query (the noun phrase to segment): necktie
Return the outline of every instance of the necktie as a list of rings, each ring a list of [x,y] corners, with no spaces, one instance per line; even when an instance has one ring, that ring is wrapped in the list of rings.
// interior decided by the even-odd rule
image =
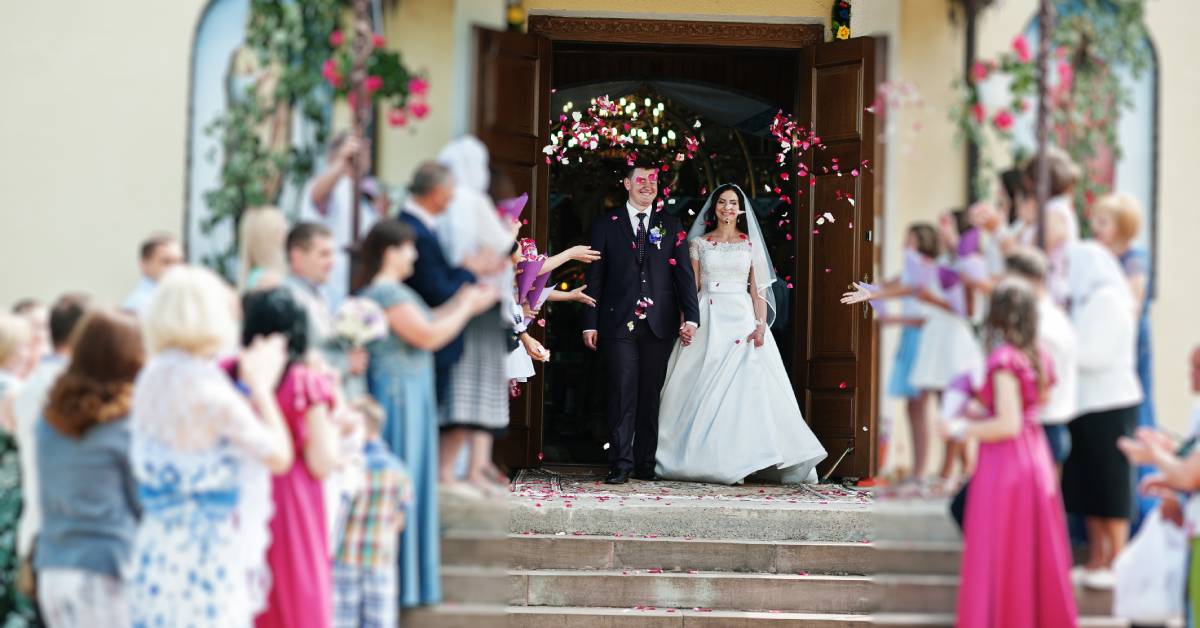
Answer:
[[[647,214],[643,212],[640,212],[635,215],[638,219],[638,225],[636,235],[638,254],[638,258],[639,264],[643,263],[644,259],[646,244],[646,238],[645,219]]]

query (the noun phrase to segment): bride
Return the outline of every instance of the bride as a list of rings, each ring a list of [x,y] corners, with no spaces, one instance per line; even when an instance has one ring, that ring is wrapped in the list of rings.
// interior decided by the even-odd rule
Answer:
[[[758,222],[744,192],[737,185],[725,184],[714,190],[689,232],[689,250],[699,293],[700,325],[690,346],[683,350],[677,342],[670,360],[661,399],[656,471],[663,478],[731,484],[739,483],[757,470],[784,483],[816,482],[815,467],[827,454],[804,420],[770,328],[775,307],[771,285],[777,280]]]

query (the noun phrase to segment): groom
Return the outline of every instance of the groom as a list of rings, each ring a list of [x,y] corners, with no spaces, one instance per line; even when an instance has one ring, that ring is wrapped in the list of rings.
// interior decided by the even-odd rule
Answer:
[[[674,342],[677,335],[687,347],[700,323],[695,280],[684,230],[679,219],[653,207],[658,191],[658,167],[639,163],[627,168],[623,182],[628,201],[613,214],[600,216],[591,227],[591,248],[601,252],[601,259],[588,267],[586,293],[597,301],[597,307],[584,309],[584,343],[589,349],[601,351],[608,383],[607,417],[609,429],[609,473],[604,481],[609,484],[624,484],[630,476],[644,480],[656,480],[655,465],[658,430],[659,399]]]

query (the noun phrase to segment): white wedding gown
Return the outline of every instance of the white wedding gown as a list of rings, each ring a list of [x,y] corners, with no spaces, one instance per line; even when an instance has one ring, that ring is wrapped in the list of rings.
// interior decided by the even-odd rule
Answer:
[[[767,470],[767,475],[784,483],[809,483],[817,481],[815,466],[828,455],[803,418],[776,343],[768,329],[763,345],[757,349],[747,338],[754,330],[756,321],[748,288],[751,263],[750,242],[716,243],[694,237],[689,244],[692,259],[700,262],[700,326],[690,347],[677,342],[670,360],[660,404],[657,473],[665,478],[735,485],[754,472]]]

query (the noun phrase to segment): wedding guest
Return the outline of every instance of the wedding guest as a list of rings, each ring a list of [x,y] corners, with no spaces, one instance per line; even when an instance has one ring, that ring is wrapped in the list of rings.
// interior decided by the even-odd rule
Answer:
[[[50,354],[52,348],[49,336],[49,312],[46,306],[36,299],[22,299],[13,306],[12,313],[23,318],[29,322],[31,334],[29,340],[30,346],[26,354],[26,361],[20,368],[20,372],[23,379],[27,377],[44,357]]]
[[[418,252],[414,230],[407,222],[385,219],[372,228],[362,244],[362,268],[366,286],[361,295],[378,303],[388,318],[390,336],[367,345],[370,355],[367,377],[372,396],[382,405],[387,415],[384,439],[408,467],[413,479],[414,497],[409,526],[404,531],[400,540],[399,563],[400,601],[403,607],[435,604],[442,598],[438,570],[440,560],[437,494],[437,412],[435,394],[435,361],[432,352],[451,344],[472,317],[494,305],[496,294],[472,283],[464,284],[438,308],[432,310],[415,290],[403,281],[412,275]]]
[[[509,420],[509,389],[505,366],[512,321],[505,313],[507,297],[494,307],[471,320],[463,332],[461,357],[450,367],[448,389],[442,402],[440,418],[439,461],[439,479],[442,484],[457,488],[456,467],[463,449],[469,449],[465,480],[468,484],[487,495],[507,495],[507,482],[500,483],[491,461],[493,438],[506,430]],[[456,187],[445,212],[438,217],[437,236],[448,263],[459,266],[473,257],[495,266],[498,272],[488,279],[498,293],[509,295],[513,279],[512,267],[505,257],[513,245],[517,225],[505,224],[487,193],[489,182],[487,149],[477,138],[467,136],[450,143],[439,155],[438,162],[447,168]]]
[[[199,624],[217,626],[249,626],[265,602],[271,575],[265,560],[270,539],[271,497],[270,473],[285,473],[293,466],[294,448],[287,424],[276,399],[276,389],[287,360],[286,339],[278,335],[258,340],[238,355],[239,379],[244,395],[213,358],[237,346],[236,294],[209,270],[184,265],[166,274],[143,316],[144,334],[151,357],[136,381],[133,395],[131,460],[144,512],[134,546],[133,571],[127,590],[134,625]]]
[[[323,293],[335,309],[349,293],[350,256],[347,250],[380,219],[389,215],[390,201],[383,186],[369,175],[372,165],[372,150],[370,142],[346,131],[335,134],[328,145],[326,168],[304,186],[301,201],[300,220],[320,224],[329,231],[333,242],[333,268]],[[358,234],[352,233],[353,178],[356,168],[361,178]]]
[[[397,558],[400,535],[405,526],[406,512],[413,499],[411,480],[403,464],[391,451],[382,437],[386,418],[383,408],[368,397],[353,402],[366,426],[366,440],[363,450],[365,466],[365,486],[352,501],[345,526],[337,544],[334,567],[334,628],[358,628],[362,626],[397,626],[398,614]]]
[[[240,292],[273,287],[279,285],[288,270],[285,258],[285,243],[288,232],[287,220],[282,211],[274,207],[260,207],[246,210],[242,215],[239,224],[239,263],[238,286]]]
[[[1050,146],[1046,152],[1050,182],[1050,198],[1046,201],[1044,221],[1045,228],[1044,249],[1047,253],[1050,271],[1047,278],[1047,288],[1058,303],[1065,305],[1070,292],[1066,257],[1068,248],[1081,238],[1074,198],[1075,189],[1082,177],[1082,172],[1067,153],[1058,147]],[[1037,180],[1037,159],[1029,161],[1026,166],[1026,178],[1030,183]],[[1037,242],[1037,224],[1035,213],[1032,231],[1032,244]]]
[[[909,225],[906,237],[903,263],[900,276],[883,283],[877,290],[868,291],[861,287],[855,292],[844,295],[842,302],[846,304],[856,303],[867,300],[880,301],[895,298],[903,298],[898,316],[880,316],[881,324],[901,325],[901,337],[895,354],[887,391],[887,395],[904,399],[912,437],[913,457],[912,480],[918,484],[923,480],[927,465],[929,440],[928,396],[925,391],[913,385],[910,380],[922,336],[927,307],[914,296],[923,291],[937,277],[936,261],[942,249],[937,230],[932,224],[920,222]]]
[[[254,620],[257,628],[280,627],[326,627],[333,615],[331,564],[322,481],[337,465],[337,435],[330,419],[334,398],[332,376],[309,365],[305,359],[308,349],[306,313],[285,288],[249,292],[243,299],[242,345],[249,348],[255,341],[278,335],[286,339],[288,363],[275,390],[275,399],[290,433],[294,449],[294,461],[290,468],[272,478],[273,513],[270,524],[271,541],[266,558],[273,576],[266,610]],[[246,368],[232,359],[223,365],[236,381],[246,376]]]
[[[1008,279],[999,284],[992,295],[987,326],[992,351],[987,360],[985,383],[978,396],[984,410],[976,420],[961,418],[950,421],[944,431],[959,440],[972,439],[980,442],[977,467],[971,481],[971,498],[967,503],[958,595],[956,627],[1012,626],[1057,628],[1077,625],[1077,612],[1070,574],[1070,548],[1054,465],[1037,416],[1055,375],[1048,357],[1037,348],[1038,298],[1032,288],[1018,280]]]
[[[147,307],[161,278],[170,268],[183,262],[183,251],[176,237],[166,234],[156,234],[145,240],[140,247],[139,267],[141,276],[137,285],[131,294],[123,302],[122,309],[141,316]]]
[[[39,492],[35,435],[49,392],[70,359],[73,345],[73,333],[90,305],[90,297],[79,293],[69,293],[58,298],[50,309],[49,326],[53,351],[39,362],[14,400],[13,411],[16,426],[15,433],[20,457],[21,489],[22,495],[37,496]],[[41,526],[41,501],[33,498],[24,501],[18,531],[18,556],[22,564],[30,567],[24,572],[32,578],[31,562],[35,539]]]
[[[30,339],[32,335],[29,323],[26,319],[14,314],[0,313],[0,530],[16,531],[24,497],[20,491],[18,447],[13,435],[14,421],[12,417],[13,400],[19,392],[23,382],[21,372],[25,367],[31,344]],[[33,623],[35,619],[34,605],[19,589],[16,582],[18,574],[16,535],[11,533],[0,534],[0,620]]]
[[[123,575],[127,573],[141,508],[131,467],[129,415],[135,379],[145,360],[139,322],[130,314],[102,309],[91,312],[80,325],[69,364],[50,391],[43,421],[38,422],[35,435],[42,521],[34,562],[38,580],[38,602],[47,625],[53,628],[130,625]]]
[[[1137,425],[1141,428],[1154,428],[1156,424],[1153,397],[1152,358],[1149,310],[1150,260],[1145,250],[1133,246],[1141,229],[1143,212],[1139,201],[1130,194],[1119,193],[1102,196],[1093,207],[1090,224],[1093,237],[1111,251],[1118,259],[1129,283],[1136,309],[1137,325],[1136,357],[1138,378],[1144,393],[1144,398],[1138,409]],[[1134,531],[1156,502],[1148,496],[1139,496]],[[1150,468],[1143,466],[1138,469],[1137,476],[1141,479],[1150,474]]]
[[[1045,286],[1047,263],[1045,256],[1039,250],[1028,247],[1017,247],[1006,259],[1007,274],[1028,281],[1037,296],[1037,341],[1040,349],[1048,355],[1055,367],[1055,379],[1049,386],[1039,417],[1059,473],[1070,451],[1070,434],[1068,425],[1076,414],[1078,368],[1077,364],[1078,346],[1075,331],[1067,314],[1049,295]]]
[[[1063,470],[1063,489],[1067,512],[1085,517],[1088,542],[1088,561],[1077,573],[1083,584],[1092,588],[1107,589],[1113,586],[1112,564],[1128,539],[1130,517],[1133,510],[1133,478],[1128,460],[1116,448],[1117,439],[1133,435],[1143,393],[1136,376],[1134,304],[1128,284],[1114,256],[1099,243],[1082,242],[1071,246],[1068,255],[1071,315],[1078,341],[1078,416],[1069,424],[1071,449]]]

